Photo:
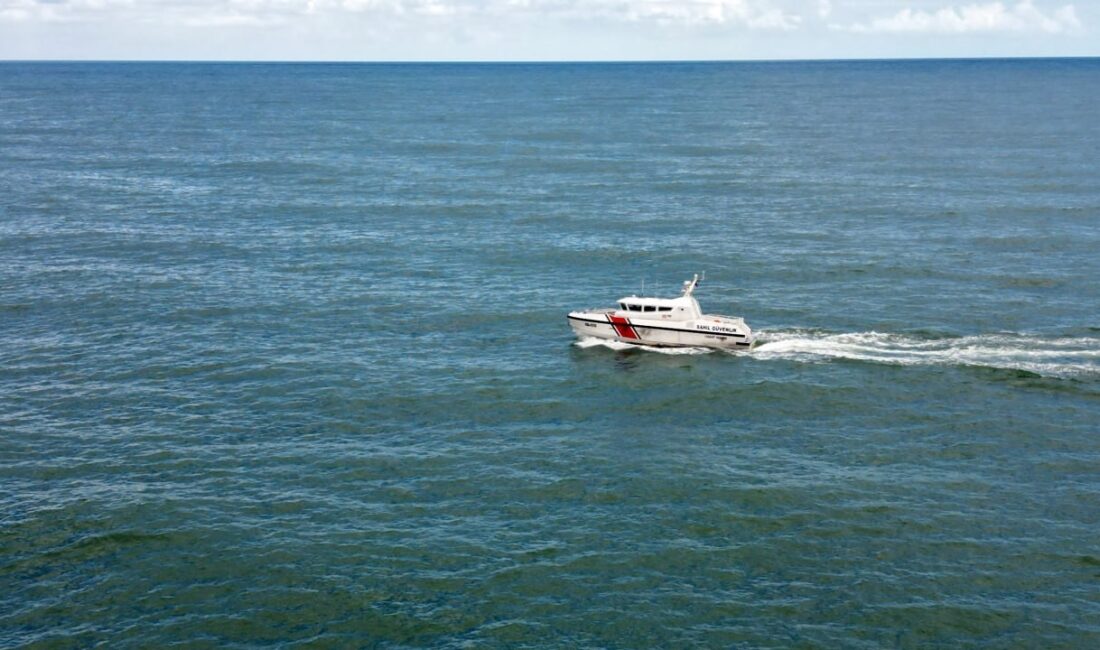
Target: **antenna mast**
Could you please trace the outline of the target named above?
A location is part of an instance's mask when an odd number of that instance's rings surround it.
[[[694,289],[700,280],[699,274],[694,274],[693,279],[685,282],[684,283],[683,291],[682,296],[691,296]]]

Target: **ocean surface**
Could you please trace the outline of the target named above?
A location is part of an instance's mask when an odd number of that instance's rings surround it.
[[[747,648],[1100,648],[1100,59],[780,63],[427,65],[0,63],[0,647]],[[694,272],[707,271],[697,296],[707,312],[744,316],[762,341],[753,352],[661,351],[575,340],[564,318],[569,309],[610,305],[631,293],[670,295]]]

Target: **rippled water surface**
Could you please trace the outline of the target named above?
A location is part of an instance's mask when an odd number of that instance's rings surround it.
[[[404,65],[0,64],[0,647],[301,646],[340,647],[1100,647],[1100,286],[1100,62],[1091,60],[949,62],[593,65]],[[697,295],[707,311],[743,316],[762,338],[753,353],[655,350],[573,339],[563,315],[642,290],[667,294],[698,270],[708,274]]]

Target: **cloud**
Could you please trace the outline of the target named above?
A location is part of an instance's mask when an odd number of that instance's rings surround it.
[[[112,23],[145,26],[232,29],[276,27],[329,30],[335,24],[366,25],[380,33],[423,30],[454,32],[475,29],[503,31],[557,23],[557,27],[546,26],[545,30],[564,29],[583,23],[625,28],[648,25],[662,28],[790,32],[827,26],[828,31],[867,34],[913,34],[1022,33],[1045,34],[1080,33],[1083,28],[1072,3],[1056,9],[1036,6],[1039,0],[978,0],[969,4],[946,5],[938,9],[920,9],[908,4],[928,0],[895,0],[903,7],[890,14],[842,22],[841,15],[851,15],[852,8],[834,0],[0,0],[0,23]]]
[[[845,26],[833,24],[831,28],[859,33],[925,33],[958,34],[981,32],[1014,32],[1037,31],[1054,34],[1078,30],[1082,26],[1077,17],[1074,5],[1066,5],[1048,14],[1035,7],[1031,0],[1023,0],[1010,7],[1000,2],[945,7],[935,11],[916,11],[910,8],[902,9],[892,16],[874,19],[867,23],[856,23]]]
[[[614,18],[619,10],[624,11],[620,16],[632,21],[654,21],[660,23],[709,24],[747,23],[754,18],[753,8],[744,0],[636,0],[635,2],[619,3],[609,3],[610,15]]]
[[[464,7],[466,13],[477,15],[523,17],[537,19],[562,19],[578,21],[586,20],[690,26],[739,26],[752,29],[787,30],[796,28],[801,21],[800,16],[775,7],[773,0],[482,0],[478,4],[473,0],[435,0],[436,4],[459,5]]]
[[[81,20],[83,16],[91,15],[131,6],[135,0],[0,0],[0,21],[13,22],[26,22],[30,21],[47,22],[73,22]]]
[[[180,23],[187,27],[229,27],[252,26],[263,26],[280,24],[285,21],[279,16],[261,16],[249,14],[233,13],[218,13],[214,13],[193,15],[183,19]]]
[[[152,2],[148,0],[0,0],[0,20],[15,21],[35,20],[50,21],[97,21],[109,15],[144,22],[159,22],[186,26],[221,27],[268,25],[285,22],[295,16],[362,14],[385,20],[411,20],[415,18],[445,20],[460,16],[476,19],[516,18],[536,21],[550,19],[577,21],[589,20],[688,26],[732,26],[755,30],[792,30],[798,28],[803,18],[774,5],[784,0],[171,0],[167,2]],[[108,11],[120,5],[127,5],[127,11]],[[818,0],[827,6],[829,0]]]

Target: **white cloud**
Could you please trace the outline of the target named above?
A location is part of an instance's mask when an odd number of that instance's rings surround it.
[[[438,1],[432,1],[421,4],[416,10],[424,15],[439,16],[446,16],[453,15],[459,12],[459,8],[455,4]]]
[[[17,22],[37,21],[42,22],[74,22],[80,20],[85,16],[99,14],[116,9],[127,8],[133,5],[134,0],[0,0],[0,21]]]
[[[1020,34],[1020,47],[1027,45],[1024,35],[1050,49],[1064,42],[1088,54],[1096,50],[1095,38],[1046,38],[1047,34],[1091,35],[1084,24],[1098,15],[1092,5],[1076,0],[295,0],[0,0],[0,25],[9,31],[0,34],[0,52],[17,52],[10,35],[33,34],[25,25],[65,23],[64,30],[96,34],[162,34],[164,42],[195,43],[195,51],[204,51],[203,31],[241,34],[232,51],[312,47],[323,56],[361,56],[428,56],[460,52],[462,57],[492,57],[498,41],[511,48],[505,56],[569,57],[586,43],[588,49],[578,56],[677,56],[711,56],[774,57],[852,54],[893,55],[895,50],[867,49],[873,38],[852,38],[850,34],[913,34],[913,48],[934,42],[927,55],[943,55],[947,46],[936,34],[976,34],[978,38],[1005,33]],[[31,46],[44,50],[54,45],[35,35]]]
[[[480,7],[488,15],[523,15],[541,18],[563,18],[573,20],[604,20],[634,23],[653,23],[663,25],[705,26],[740,26],[752,29],[794,29],[801,20],[799,16],[774,7],[772,0],[486,0]],[[462,0],[443,0],[453,2]]]
[[[847,26],[831,25],[835,28],[859,33],[929,33],[956,34],[980,32],[1011,32],[1038,31],[1048,33],[1060,33],[1077,30],[1082,26],[1077,18],[1074,5],[1066,5],[1048,14],[1035,7],[1031,0],[1023,0],[1010,7],[1000,2],[945,7],[934,11],[922,11],[906,8],[889,17],[876,18],[867,23],[855,23]]]
[[[109,21],[120,24],[224,28],[300,24],[314,16],[340,20],[341,15],[356,14],[372,21],[376,27],[413,24],[416,20],[441,25],[448,21],[465,21],[465,27],[501,28],[505,25],[583,22],[625,25],[654,25],[662,27],[739,29],[760,32],[796,31],[802,28],[815,12],[823,19],[833,12],[833,0],[0,0],[0,22],[42,22],[99,23]]]
[[[365,12],[369,11],[384,12],[388,12],[398,14],[404,13],[405,4],[399,1],[389,0],[340,0],[337,2],[315,2],[313,6],[317,10],[326,9],[336,7],[350,11],[357,12]]]
[[[523,17],[536,19],[597,20],[632,23],[653,23],[663,25],[702,26],[736,26],[764,30],[788,30],[796,28],[801,21],[801,17],[773,6],[772,0],[315,0],[319,3],[341,2],[344,8],[379,11],[397,15],[408,14],[447,16],[458,14],[487,17]]]
[[[658,22],[697,24],[721,24],[729,22],[746,20],[749,10],[747,4],[742,0],[642,0],[626,4],[626,17],[631,20],[654,20]]]
[[[32,19],[35,15],[36,3],[31,0],[8,0],[0,4],[0,22],[23,22]]]
[[[802,20],[801,16],[786,13],[778,9],[769,9],[748,18],[746,24],[750,29],[773,30],[789,31],[797,29]]]
[[[189,27],[229,27],[274,25],[282,23],[283,19],[277,16],[267,16],[237,13],[216,13],[191,15],[183,19],[180,24]]]

